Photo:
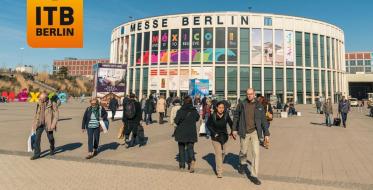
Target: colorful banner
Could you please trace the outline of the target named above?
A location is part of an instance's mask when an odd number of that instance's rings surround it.
[[[289,66],[293,66],[294,64],[294,46],[293,48],[294,40],[294,33],[291,31],[285,31],[285,55],[286,65]]]
[[[193,96],[200,95],[209,95],[209,80],[207,79],[191,79],[189,83],[189,95]]]

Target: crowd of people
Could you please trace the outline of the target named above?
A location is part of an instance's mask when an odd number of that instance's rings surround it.
[[[177,142],[178,150],[178,160],[180,170],[186,169],[192,173],[195,171],[196,161],[194,146],[198,141],[199,132],[198,128],[205,127],[205,134],[206,138],[211,139],[212,147],[215,153],[216,169],[216,174],[218,178],[222,178],[223,174],[223,162],[226,152],[226,144],[230,137],[233,139],[239,138],[240,144],[238,171],[240,174],[244,174],[248,165],[248,161],[250,161],[250,180],[258,186],[262,182],[258,179],[259,163],[259,151],[260,145],[269,149],[269,128],[273,113],[272,107],[264,97],[260,96],[256,98],[254,89],[250,88],[247,92],[245,100],[239,101],[235,109],[231,109],[231,105],[229,101],[225,100],[218,101],[216,97],[187,96],[182,99],[175,97],[169,97],[166,100],[164,96],[155,97],[154,95],[144,96],[139,100],[133,93],[125,97],[121,102],[123,109],[122,121],[123,125],[122,135],[127,148],[132,147],[138,144],[142,144],[142,137],[139,131],[143,130],[143,124],[150,125],[153,123],[152,114],[157,113],[159,124],[164,124],[164,119],[169,111],[169,124],[174,130],[172,137]],[[50,100],[45,93],[41,93],[34,118],[33,129],[36,133],[36,139],[33,145],[34,155],[30,158],[33,160],[40,158],[40,138],[43,131],[47,133],[50,145],[50,154],[53,155],[55,147],[53,133],[56,129],[59,116],[58,104]],[[108,129],[109,123],[109,113],[101,104],[99,99],[93,98],[83,114],[82,124],[81,128],[83,133],[87,133],[88,141],[88,154],[85,159],[90,159],[96,156],[99,152],[100,133]],[[108,103],[108,109],[112,114],[112,118],[113,122],[120,104],[114,95]]]

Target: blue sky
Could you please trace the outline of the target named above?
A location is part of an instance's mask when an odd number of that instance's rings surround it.
[[[39,70],[50,69],[54,59],[62,59],[66,57],[89,58],[109,58],[110,37],[112,29],[116,26],[129,20],[129,16],[140,18],[158,15],[194,12],[217,11],[248,11],[248,7],[252,7],[252,12],[261,12],[283,14],[295,16],[299,16],[322,20],[338,26],[345,31],[346,51],[373,51],[373,24],[372,20],[373,16],[373,1],[369,0],[357,0],[353,1],[341,0],[307,0],[309,1],[294,0],[181,0],[84,0],[84,48],[78,49],[34,49],[27,46],[26,39],[26,0],[0,0],[0,67],[11,67],[13,68],[21,63],[34,66]],[[24,51],[19,49],[24,47]]]

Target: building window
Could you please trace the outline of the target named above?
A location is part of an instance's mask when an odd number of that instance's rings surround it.
[[[237,94],[237,67],[228,67],[227,70],[227,83],[228,96],[236,96]]]
[[[332,45],[331,43],[332,49],[331,54],[332,58],[331,67],[333,70],[335,66],[335,40],[336,39],[332,38]]]
[[[149,65],[149,60],[151,56],[149,56],[150,54],[150,50],[149,52],[150,46],[149,42],[150,40],[150,32],[146,32],[145,34],[144,32],[143,50],[142,53],[143,65]]]
[[[172,29],[171,32],[171,40],[170,50],[170,64],[178,64],[179,56],[178,48],[179,46],[179,30],[177,29]]]
[[[274,48],[275,56],[275,61],[276,65],[280,65],[280,66],[284,65],[284,31],[282,30],[275,30],[275,50]]]
[[[326,91],[325,85],[326,85],[325,75],[325,71],[322,70],[321,73],[321,88],[324,96],[325,95],[327,94],[325,93]]]
[[[311,49],[310,38],[311,38],[309,33],[305,33],[305,66],[307,67],[311,67]]]
[[[142,93],[146,95],[147,95],[148,85],[148,77],[149,71],[148,73],[149,69],[148,68],[144,68],[143,71],[143,78],[142,91],[143,91]]]
[[[237,43],[237,38],[238,34],[237,33],[237,28],[228,28],[227,45],[228,46],[227,50],[228,64],[237,64],[237,47],[238,47]]]
[[[357,63],[358,66],[363,66],[364,64],[363,60],[358,60]]]
[[[133,80],[133,76],[132,78],[133,74],[133,69],[129,69],[129,89],[130,93],[133,92],[133,88],[132,86],[133,82],[132,84]]]
[[[309,94],[310,96],[311,90],[311,70],[307,69],[305,72],[306,78],[306,90],[307,94]]]
[[[261,65],[262,63],[262,30],[260,29],[252,29],[252,48],[251,46],[252,54],[252,64],[257,65]]]
[[[318,40],[318,36],[317,34],[313,34],[313,67],[316,67],[314,68],[318,67],[318,43],[319,45]]]
[[[215,70],[215,88],[216,92],[215,93],[218,98],[224,98],[225,84],[225,67],[216,67]]]
[[[367,66],[371,66],[371,60],[365,60],[365,65]]]
[[[271,94],[273,89],[273,81],[272,83],[273,79],[273,69],[271,68],[266,68],[268,67],[264,68],[264,88],[265,94]]]
[[[204,64],[212,64],[213,62],[213,42],[214,44],[213,37],[213,29],[211,28],[205,28],[203,37],[204,41],[203,45],[204,49],[203,56],[203,60]]]
[[[371,67],[369,66],[370,67],[365,67],[365,71],[366,73],[370,73],[371,71]]]
[[[240,70],[240,95],[241,99],[244,99],[246,96],[246,91],[250,86],[249,87],[250,73],[250,68],[248,67],[242,67],[238,70]]]
[[[133,66],[134,65],[134,61],[135,47],[135,36],[133,33],[131,36],[131,49],[130,62],[130,66]]]
[[[302,32],[296,32],[296,65],[299,66],[303,66],[303,62],[302,45],[303,36]]]
[[[264,29],[264,40],[263,44],[264,46],[263,50],[264,56],[264,64],[268,65],[272,65],[273,63],[273,53],[274,55],[273,46],[273,30],[268,29]]]
[[[331,68],[330,57],[331,59],[331,52],[330,48],[331,50],[330,43],[330,37],[328,37],[326,38],[327,46],[327,68]]]
[[[258,94],[259,93],[261,92],[261,68],[255,67],[254,67],[252,71],[252,82],[253,86],[252,86]]]
[[[321,64],[321,68],[325,68],[325,42],[324,40],[325,38],[322,34],[320,37],[320,56]]]
[[[276,93],[278,94],[282,94],[284,89],[284,83],[283,79],[284,79],[283,73],[283,69],[281,68],[276,68]]]
[[[264,26],[272,26],[272,18],[270,17],[264,17]]]
[[[202,60],[202,56],[201,43],[202,33],[201,28],[193,28],[192,31],[192,64],[200,64],[201,60]]]
[[[159,54],[158,50],[159,46],[159,33],[158,31],[154,31],[152,32],[151,45],[152,43],[151,48],[151,65],[158,65]]]
[[[314,72],[314,93],[317,97],[319,93],[319,72],[320,71],[316,70]]]
[[[138,33],[137,35],[136,48],[136,65],[140,65],[141,63],[141,58],[142,58],[141,54],[142,38],[142,33]]]
[[[294,80],[293,69],[286,69],[286,73],[287,87],[287,92],[291,92],[291,94],[293,93],[294,89]]]
[[[215,56],[215,63],[218,64],[224,64],[225,62],[225,28],[219,27],[220,28],[216,28],[215,32],[216,34],[215,43],[216,41]]]
[[[242,65],[246,65],[250,64],[250,54],[249,50],[250,42],[250,30],[246,28],[242,28],[244,29],[240,29],[240,64]]]
[[[167,65],[167,64],[169,60],[169,52],[168,48],[169,44],[169,34],[168,30],[162,30],[161,33],[160,42],[161,40],[160,55],[160,65]]]
[[[350,66],[356,66],[356,61],[354,60],[352,61],[350,61]]]

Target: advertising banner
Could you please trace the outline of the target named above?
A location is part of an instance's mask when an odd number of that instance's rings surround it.
[[[189,83],[189,95],[193,96],[198,95],[209,95],[209,80],[207,79],[191,79]]]
[[[294,41],[294,33],[291,31],[285,31],[285,53],[286,65],[289,66],[293,66],[294,64],[294,49],[293,45]]]
[[[105,64],[99,63],[94,67],[95,75],[95,89],[97,93],[97,97],[102,97],[107,94],[109,93],[113,93],[117,95],[118,96],[124,96],[124,95],[126,88],[126,70],[127,66],[123,64]]]

